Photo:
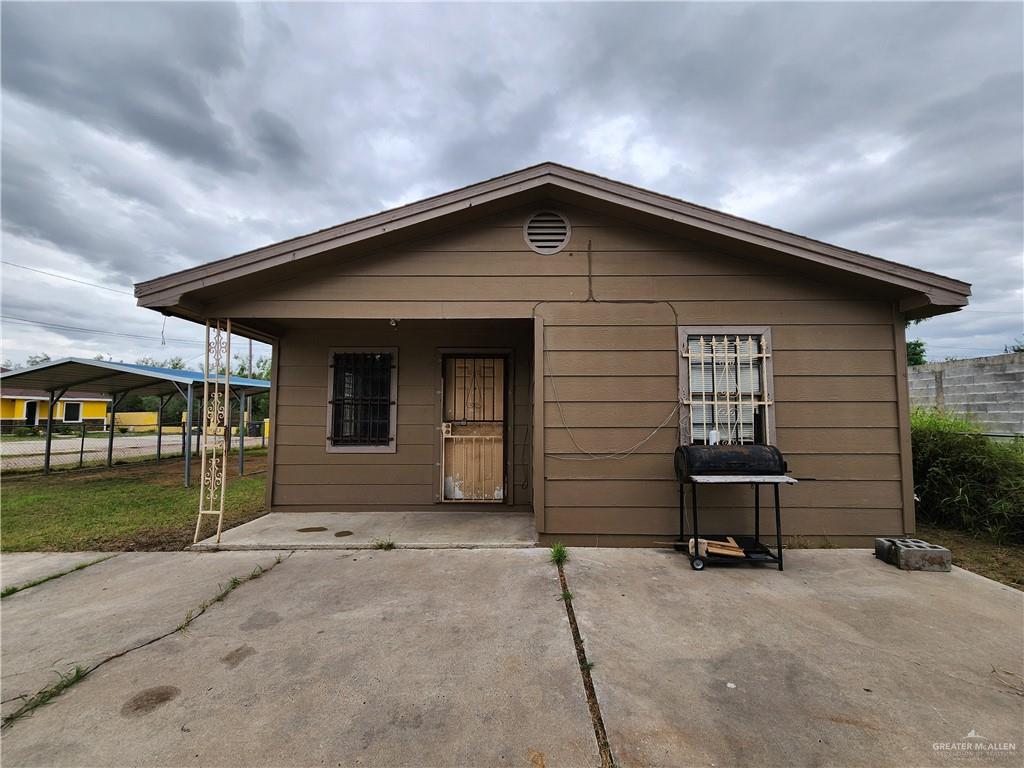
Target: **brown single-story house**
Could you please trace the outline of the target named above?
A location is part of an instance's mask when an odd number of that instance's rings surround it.
[[[434,510],[445,504],[467,510],[532,512],[540,540],[593,545],[645,545],[670,540],[678,534],[678,489],[671,455],[680,441],[776,444],[801,482],[782,491],[785,534],[850,544],[915,531],[904,329],[907,320],[956,311],[968,303],[967,283],[828,244],[557,164],[545,163],[407,205],[136,285],[139,305],[190,320],[231,319],[235,330],[273,345],[268,507],[274,511]],[[736,487],[708,490],[704,502],[723,530],[749,527],[748,493]]]

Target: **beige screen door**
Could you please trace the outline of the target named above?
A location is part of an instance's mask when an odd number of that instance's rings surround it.
[[[505,387],[506,360],[502,357],[462,354],[451,354],[443,356],[443,421],[441,426],[442,452],[441,480],[443,500],[447,502],[501,502],[505,495]]]

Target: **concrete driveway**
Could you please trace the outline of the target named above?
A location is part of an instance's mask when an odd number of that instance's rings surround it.
[[[181,632],[134,650],[101,667],[47,705],[3,730],[4,766],[98,766],[159,765],[594,766],[600,761],[557,576],[543,549],[514,550],[296,551],[257,580],[246,582]],[[51,659],[71,660],[65,646],[80,637],[88,640],[88,659],[140,642],[138,636],[125,637],[133,618],[153,636],[171,630],[184,619],[186,593],[194,605],[216,593],[226,574],[246,576],[260,555],[264,561],[274,553],[160,553],[178,558],[177,568],[157,554],[123,555],[3,600],[4,699],[9,698],[7,671],[43,670]],[[96,604],[104,575],[118,582],[109,600]],[[224,560],[223,572],[200,579],[196,572]],[[74,599],[96,607],[90,619],[73,608]],[[206,590],[176,589],[184,581],[206,581]],[[135,568],[135,589],[122,580]],[[16,676],[10,692],[27,689]]]
[[[695,573],[675,552],[576,548],[566,569],[581,632],[586,641],[601,709],[618,766],[937,766],[971,764],[1019,766],[1024,762],[1024,594],[955,567],[952,573],[904,572],[876,560],[868,550],[797,550],[786,553],[786,571],[722,566]],[[1015,742],[1017,750],[964,755],[934,748],[935,744],[959,743],[972,731],[992,743]]]
[[[588,703],[555,568],[542,548],[454,550],[329,551],[269,552],[127,553],[10,596],[2,602],[3,697],[7,715],[23,701],[14,697],[48,686],[71,664],[100,665],[79,683],[2,731],[4,766],[112,766],[131,765],[598,766],[600,759],[589,704],[597,704],[618,766],[1019,765],[1024,744],[1021,651],[1024,646],[1024,594],[956,569],[950,574],[903,573],[857,550],[795,551],[787,555],[787,570],[720,568],[694,573],[679,554],[653,550],[573,549],[565,570],[598,699]],[[173,631],[189,614],[233,584],[232,576],[244,581],[180,632]],[[951,751],[966,739],[970,744],[1017,744],[1017,750]]]

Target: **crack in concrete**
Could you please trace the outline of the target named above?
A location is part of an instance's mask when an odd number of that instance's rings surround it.
[[[113,654],[88,667],[76,666],[67,673],[57,673],[60,679],[55,685],[37,692],[30,696],[23,694],[8,700],[25,699],[24,705],[10,715],[3,718],[0,729],[5,729],[11,726],[15,721],[52,700],[102,666],[137,650],[142,649],[184,630],[214,605],[222,601],[235,589],[268,573],[289,558],[295,552],[289,551],[287,555],[278,557],[272,564],[265,568],[258,566],[245,577],[234,577],[213,597],[203,602],[195,612],[190,611],[183,622],[173,629],[136,645]]]
[[[614,761],[591,673],[592,664],[587,658],[584,643],[577,622],[573,605],[573,599],[568,587],[563,565],[558,563],[557,568],[565,606],[589,709],[601,759],[601,768],[614,768]]]
[[[79,563],[72,567],[46,576],[17,585],[13,585],[4,589],[0,594],[0,599],[3,599],[31,588],[49,582],[78,571],[83,570],[91,566],[104,562],[117,556],[118,553],[113,553],[92,560]]]

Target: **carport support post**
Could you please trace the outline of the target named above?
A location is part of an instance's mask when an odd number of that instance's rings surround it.
[[[190,487],[191,475],[192,442],[193,414],[193,384],[191,381],[187,387],[187,394],[186,399],[187,403],[186,412],[184,464],[184,484],[186,488]]]
[[[156,459],[159,463],[161,459],[162,435],[162,415],[166,400],[166,396],[159,396],[159,405],[157,413],[157,421],[156,425],[157,429],[157,448]]]
[[[55,401],[54,393],[51,389],[49,393],[46,434],[44,456],[44,474],[49,474],[50,470],[51,447],[52,437],[52,427],[54,415]]]
[[[112,395],[111,402],[109,431],[108,436],[107,459],[107,466],[112,467],[113,444],[114,438],[116,408],[121,399],[116,395]]]
[[[246,412],[246,394],[242,391],[239,396],[239,476],[244,475],[244,463],[246,428],[248,426],[245,422]]]

